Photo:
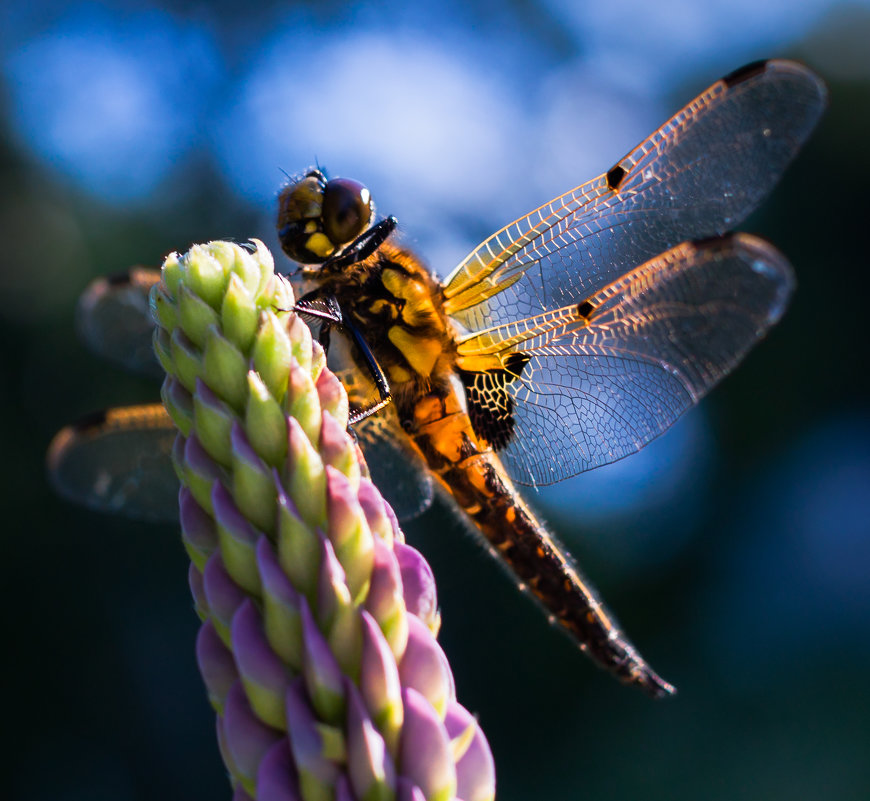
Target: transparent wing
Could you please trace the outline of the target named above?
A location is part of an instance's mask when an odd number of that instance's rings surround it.
[[[121,514],[132,518],[159,521],[177,520],[179,483],[173,468],[170,455],[176,432],[173,423],[160,403],[107,410],[60,431],[53,440],[48,455],[48,469],[51,480],[61,495],[75,502],[96,510]]]
[[[76,323],[79,336],[92,351],[114,363],[143,374],[162,379],[163,372],[153,352],[152,341],[154,327],[149,308],[149,295],[151,287],[160,280],[160,270],[141,267],[135,267],[125,272],[94,280],[81,296],[77,308]]]
[[[749,214],[768,193],[811,132],[825,107],[826,90],[820,79],[804,66],[783,60],[752,64],[721,80],[695,99],[605,174],[557,198],[497,232],[473,251],[444,283],[445,310],[468,331],[531,316],[583,300],[634,267],[683,241],[725,233]]]
[[[124,271],[92,281],[80,297],[76,312],[76,328],[81,339],[93,352],[113,363],[138,373],[162,380],[164,373],[153,352],[152,341],[154,326],[150,311],[149,291],[160,279],[160,269],[137,266]]]
[[[408,437],[402,427],[392,403],[353,426],[353,431],[363,451],[372,480],[387,500],[400,520],[413,519],[428,509],[434,497],[433,481],[423,458],[411,445]],[[353,407],[360,408],[369,404],[377,395],[373,383],[363,368],[343,368],[335,371],[348,393],[349,401]],[[330,357],[334,356],[336,348],[330,347]],[[343,337],[338,341],[347,344]]]
[[[161,406],[157,405],[110,410],[61,431],[55,439],[49,458],[52,480],[63,495],[92,508],[121,513],[134,518],[168,520],[177,518],[177,481],[168,458],[151,458],[154,453],[168,454],[174,439],[174,428]],[[128,271],[93,281],[84,292],[77,307],[78,333],[92,351],[116,364],[162,380],[163,372],[153,353],[152,339],[154,327],[149,308],[149,289],[161,279],[159,270],[135,266]],[[400,520],[409,519],[423,513],[431,504],[435,490],[421,458],[406,446],[407,440],[393,410],[389,408],[357,425],[354,430],[367,457],[372,478],[384,493]],[[340,377],[357,405],[364,405],[366,394],[374,393],[373,385],[363,387],[364,370],[342,370]]]
[[[353,429],[363,450],[372,480],[384,496],[400,520],[405,521],[416,517],[428,509],[434,497],[434,489],[432,479],[422,458],[407,446],[408,439],[401,428],[393,406],[387,406],[376,414],[355,425]]]
[[[459,367],[463,367],[472,420],[501,455],[512,475],[523,484],[548,484],[629,455],[663,432],[731,370],[783,314],[793,286],[793,273],[786,259],[767,243],[750,235],[736,234],[679,246],[642,265],[581,302],[465,337],[459,344]],[[506,365],[505,370],[474,371],[488,363]]]

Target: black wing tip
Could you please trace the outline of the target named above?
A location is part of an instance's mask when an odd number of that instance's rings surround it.
[[[768,67],[773,61],[766,59],[751,62],[733,71],[722,78],[723,82],[729,89],[767,71]]]
[[[46,464],[54,486],[59,487],[54,478],[64,461],[69,447],[84,436],[102,427],[107,422],[107,410],[101,410],[84,415],[74,422],[65,426],[53,436],[46,455]],[[65,491],[60,487],[62,493]]]
[[[107,297],[115,293],[122,292],[133,286],[135,282],[132,269],[128,269],[97,277],[90,282],[79,297],[76,310],[78,320],[83,321],[104,303]],[[87,341],[87,335],[80,332],[82,337]]]
[[[94,278],[84,292],[100,294],[108,290],[134,286],[148,289],[160,280],[161,272],[159,268],[149,267],[141,265],[136,265]]]
[[[801,62],[785,59],[767,59],[751,62],[739,68],[728,74],[721,79],[725,86],[729,89],[768,73],[788,74],[799,79],[814,91],[821,101],[821,108],[826,104],[828,91],[826,85],[820,76],[813,70]]]
[[[109,414],[107,409],[104,409],[84,414],[66,427],[73,433],[81,433],[89,431],[102,426],[108,421]]]
[[[116,287],[128,285],[133,283],[134,272],[135,268],[129,268],[127,269],[114,272],[97,279],[96,282],[104,281],[110,287]]]
[[[716,235],[692,240],[689,244],[696,249],[712,251],[718,250],[751,255],[777,265],[784,265],[785,270],[790,271],[790,265],[787,259],[775,245],[763,237],[741,231],[731,231],[721,235]]]
[[[787,258],[774,245],[764,238],[743,232],[730,232],[723,235],[694,240],[689,243],[696,251],[710,254],[723,253],[727,257],[735,258],[748,265],[759,278],[771,287],[773,293],[765,325],[766,329],[780,320],[784,313],[797,283],[794,270]]]
[[[779,253],[776,247],[768,240],[760,236],[740,231],[728,231],[722,234],[715,234],[710,236],[697,238],[690,241],[691,245],[698,249],[712,249],[716,248],[727,249],[744,249],[761,250]]]
[[[785,261],[785,258],[775,245],[763,237],[741,231],[729,231],[722,234],[697,238],[690,241],[691,246],[699,250],[732,250],[751,251],[760,255],[764,255],[778,261]]]
[[[730,231],[720,235],[714,235],[698,238],[691,240],[691,245],[698,249],[708,249],[716,247],[723,247],[731,245],[737,236],[736,232]]]

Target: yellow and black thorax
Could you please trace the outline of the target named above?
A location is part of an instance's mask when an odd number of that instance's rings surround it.
[[[386,241],[368,258],[349,267],[344,266],[334,270],[327,264],[310,275],[321,293],[334,297],[351,324],[361,331],[389,382],[400,420],[411,422],[413,399],[448,384],[456,362],[455,331],[443,309],[443,297],[440,283],[413,254]]]

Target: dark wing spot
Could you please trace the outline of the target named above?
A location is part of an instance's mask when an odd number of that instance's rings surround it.
[[[491,445],[495,452],[503,449],[512,439],[515,422],[513,415],[513,400],[508,389],[513,382],[519,379],[529,360],[527,354],[513,353],[506,358],[504,369],[481,372],[458,371],[465,387],[470,421],[476,434]]]
[[[626,170],[621,165],[617,164],[606,173],[607,186],[612,190],[617,191],[626,174]]]
[[[511,377],[511,381],[518,379],[521,375],[523,370],[530,360],[528,355],[521,353],[510,353],[505,360],[505,368],[507,372]]]
[[[132,283],[131,270],[125,270],[123,271],[116,272],[104,277],[109,287],[125,286]]]
[[[759,60],[746,65],[725,76],[722,80],[729,89],[736,85],[764,72],[767,68],[768,60]]]
[[[734,232],[729,232],[720,236],[711,236],[692,240],[691,244],[698,250],[714,251],[717,250],[726,250],[732,246],[732,241],[736,235]]]
[[[583,318],[588,319],[595,308],[595,306],[587,300],[579,304],[578,303],[577,311],[578,315]]]
[[[70,427],[77,433],[81,433],[91,431],[99,428],[106,424],[108,417],[107,410],[100,410],[86,414],[75,421]]]

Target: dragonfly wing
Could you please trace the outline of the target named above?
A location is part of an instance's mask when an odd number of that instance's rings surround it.
[[[78,503],[100,511],[123,514],[132,518],[159,521],[177,520],[179,483],[173,468],[170,454],[176,433],[173,423],[160,403],[107,410],[63,429],[54,438],[48,454],[48,471],[53,484],[62,495]]]
[[[749,66],[717,82],[678,113],[605,174],[557,198],[494,234],[473,251],[444,283],[445,310],[470,332],[582,301],[633,268],[681,242],[725,233],[747,216],[770,191],[811,132],[825,107],[826,89],[818,77],[804,66],[788,61],[772,61]]]
[[[409,439],[402,428],[394,406],[391,404],[353,425],[353,431],[363,451],[371,478],[401,521],[413,519],[428,509],[434,497],[433,481],[423,458],[410,444]],[[365,408],[378,396],[373,382],[363,367],[346,367],[333,370],[347,392],[351,407]],[[343,337],[336,337],[331,346],[329,356],[334,359],[348,344]],[[346,351],[340,358],[346,363],[349,356]]]
[[[497,449],[512,475],[522,484],[548,484],[629,455],[662,433],[727,374],[783,314],[794,283],[790,264],[770,244],[749,235],[735,234],[681,245],[644,264],[582,301],[538,316],[492,328],[461,340],[458,347],[472,421],[477,431]],[[504,370],[467,370],[499,359]]]
[[[143,374],[162,379],[164,373],[154,355],[152,344],[154,325],[150,312],[149,297],[151,287],[160,280],[160,270],[141,267],[135,267],[125,272],[94,280],[81,296],[77,309],[77,327],[80,337],[92,351],[114,363]]]
[[[398,425],[398,420],[393,406],[387,406],[376,414],[356,424],[354,430],[365,456],[371,479],[393,509],[399,519],[403,521],[415,518],[427,510],[433,501],[434,493],[433,482],[423,458],[407,445],[408,438]]]

